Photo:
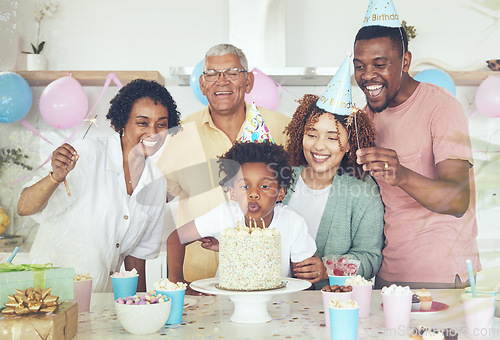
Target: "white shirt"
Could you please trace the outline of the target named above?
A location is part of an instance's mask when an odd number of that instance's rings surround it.
[[[309,236],[305,221],[299,214],[289,207],[281,204],[276,204],[272,221],[268,228],[276,228],[280,230],[281,238],[281,255],[282,263],[281,270],[282,276],[291,277],[291,262],[296,263],[311,257],[316,253],[316,246],[315,241]],[[225,202],[207,213],[195,219],[195,223],[198,233],[203,237],[211,236],[219,239],[221,231],[227,228],[235,228],[237,225],[237,221],[243,221],[243,214],[236,202]]]
[[[299,177],[289,202],[288,205],[298,212],[307,222],[308,230],[311,237],[315,240],[328,198],[331,185],[330,185],[325,188],[317,190],[309,188],[303,180],[301,176]]]
[[[111,291],[110,272],[119,271],[125,257],[131,255],[140,259],[152,259],[158,256],[163,235],[166,198],[166,181],[160,170],[148,158],[140,180],[131,196],[127,194],[123,165],[122,150],[118,134],[112,137],[78,141],[73,144],[79,155],[75,168],[67,175],[67,182],[71,191],[71,197],[67,195],[64,184],[59,185],[44,209],[32,218],[41,223],[30,253],[33,263],[42,263],[51,262],[56,266],[75,267],[75,273],[89,273],[93,278],[93,292]]]

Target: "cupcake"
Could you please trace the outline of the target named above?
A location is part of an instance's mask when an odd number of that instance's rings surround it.
[[[408,336],[408,339],[417,340],[421,340],[423,339],[421,333],[423,333],[420,328],[413,328]]]
[[[411,311],[420,311],[421,307],[420,299],[418,295],[417,294],[413,294],[412,297],[412,306]]]
[[[420,310],[422,311],[426,311],[431,309],[432,305],[432,297],[430,293],[424,288],[423,288],[418,292],[416,293],[418,296],[420,300]]]
[[[445,328],[440,330],[443,333],[444,337],[445,340],[458,340],[458,331],[452,328]]]
[[[440,331],[426,327],[420,326],[421,327],[414,328],[409,335],[409,339],[416,340],[446,340],[442,331]]]

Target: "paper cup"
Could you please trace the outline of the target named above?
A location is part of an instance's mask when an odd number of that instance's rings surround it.
[[[385,325],[386,328],[393,331],[398,331],[401,329],[409,329],[410,318],[412,302],[412,294],[400,295],[396,295],[382,294],[383,306]]]
[[[78,312],[81,313],[90,311],[90,306],[92,287],[92,279],[86,279],[88,280],[74,281],[74,299],[78,304]]]
[[[344,283],[346,279],[352,277],[350,276],[329,276],[329,282],[330,286],[335,285],[344,285]]]
[[[352,288],[353,288],[352,295],[352,299],[360,304],[359,309],[359,318],[365,318],[369,316],[370,312],[370,308],[372,292],[372,285],[353,285]]]
[[[115,300],[126,297],[133,296],[137,293],[138,276],[133,277],[112,277],[112,282],[114,297]]]
[[[355,340],[357,339],[359,311],[359,308],[329,308],[330,330],[331,340]]]
[[[324,311],[325,323],[326,327],[330,327],[329,307],[329,303],[334,297],[339,300],[347,300],[352,299],[352,292],[341,292],[337,293],[333,292],[327,292],[321,291],[322,295]]]
[[[467,293],[462,295],[462,299],[465,313],[465,321],[468,335],[475,338],[489,338],[492,334],[494,311],[496,300],[495,295],[482,293],[477,293],[477,298],[473,298],[472,294]]]
[[[496,297],[497,295],[497,291],[489,290],[481,288],[477,287],[479,288],[476,290],[477,293],[486,294],[492,295]],[[467,287],[465,290],[466,293],[468,293],[472,294],[472,291],[470,287]],[[494,311],[494,315],[496,315],[496,302],[495,304]]]
[[[165,324],[177,324],[181,323],[182,319],[184,303],[185,293],[185,289],[181,290],[176,290],[168,291],[156,290],[156,294],[161,294],[170,298],[171,302],[171,307],[169,317]]]

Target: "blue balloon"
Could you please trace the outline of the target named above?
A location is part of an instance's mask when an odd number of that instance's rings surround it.
[[[430,83],[438,86],[446,88],[448,91],[454,95],[456,95],[456,89],[455,84],[452,78],[445,72],[439,69],[426,69],[420,72],[413,78],[418,81]]]
[[[193,93],[199,102],[200,101],[204,106],[208,105],[208,101],[206,97],[202,92],[199,85],[199,78],[203,71],[203,66],[204,60],[201,60],[201,61],[197,63],[195,67],[194,67],[190,77],[190,86]]]
[[[24,78],[15,73],[8,72],[6,73],[0,73],[0,123],[11,123],[19,121],[27,115],[32,105],[32,93],[29,85]]]

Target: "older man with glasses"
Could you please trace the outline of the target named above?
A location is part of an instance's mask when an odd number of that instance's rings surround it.
[[[179,206],[176,226],[180,226],[211,210],[227,199],[219,183],[217,157],[229,150],[235,141],[241,138],[246,117],[250,107],[245,101],[245,94],[252,90],[254,83],[254,74],[248,71],[248,63],[245,55],[240,49],[230,44],[219,44],[209,49],[205,56],[203,72],[199,79],[201,92],[208,98],[208,106],[202,110],[188,116],[182,123],[183,131],[167,142],[166,146],[157,163],[164,173],[167,179],[169,195],[179,196]],[[186,247],[184,268],[176,268],[173,263],[169,263],[168,276],[173,281],[191,282],[195,280],[215,276],[218,263],[217,254],[202,248],[200,243],[196,242]],[[290,117],[258,106],[263,119],[276,143],[284,145],[287,137],[282,132],[290,121]],[[197,294],[188,289],[187,294]]]

